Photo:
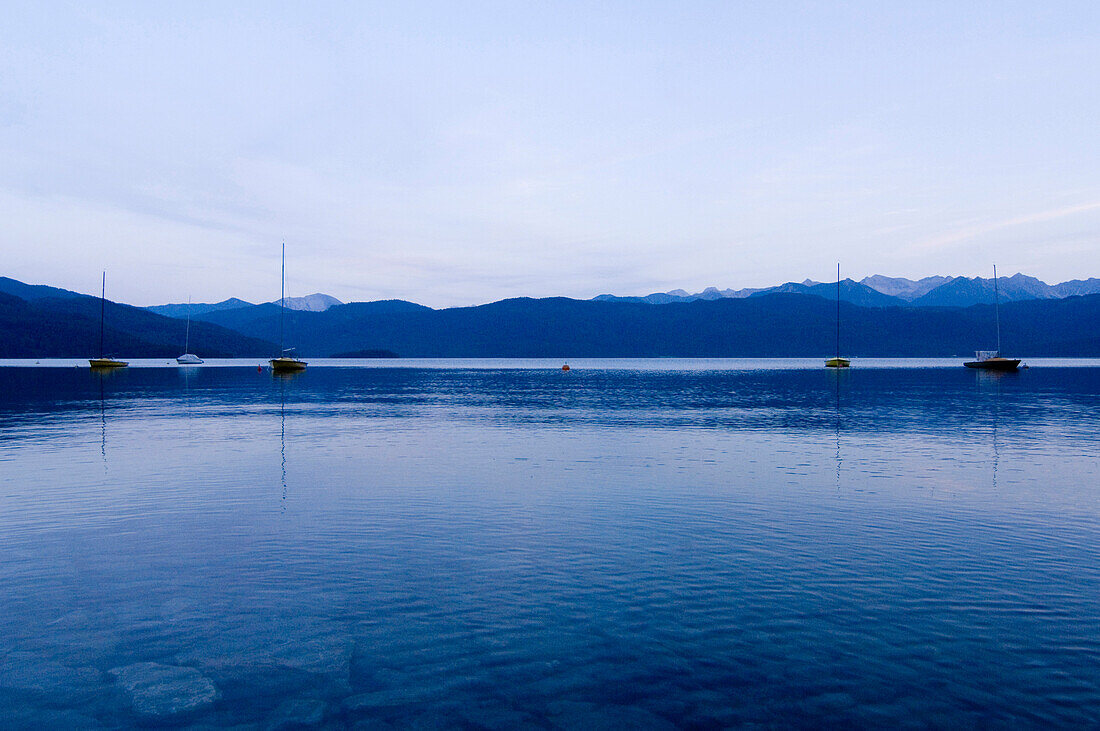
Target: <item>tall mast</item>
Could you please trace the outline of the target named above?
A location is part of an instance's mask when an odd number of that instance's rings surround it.
[[[838,261],[837,288],[837,307],[836,330],[836,356],[839,360],[840,354],[839,344],[840,334],[840,297],[841,289],[840,264]]]
[[[100,344],[99,353],[100,357],[104,357],[104,331],[105,309],[105,270],[102,276],[101,301],[101,321]]]
[[[1000,354],[1001,344],[999,322],[999,292],[996,269],[995,263],[993,267],[994,273],[995,305],[995,314],[996,340],[998,355]]]
[[[280,350],[279,357],[283,356],[284,348],[284,328],[285,306],[285,240],[282,244],[282,258],[281,281],[280,312]]]
[[[184,352],[187,353],[189,352],[189,335],[190,317],[191,301],[191,297],[189,296],[188,304],[187,317],[187,322],[185,334],[185,345]]]

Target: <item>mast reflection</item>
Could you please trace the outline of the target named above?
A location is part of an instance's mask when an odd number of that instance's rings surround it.
[[[90,370],[97,382],[99,393],[100,441],[100,449],[105,475],[108,471],[108,461],[106,451],[107,434],[106,405],[106,384],[107,380],[119,376],[120,372],[113,369],[93,369]]]
[[[286,391],[288,382],[300,374],[293,372],[273,372],[273,377],[278,380],[280,396],[280,458],[282,491],[281,496],[281,512],[286,513],[286,501],[288,493],[287,474],[286,441],[286,413],[285,409],[286,403]]]
[[[999,454],[999,437],[1000,405],[1005,379],[1012,378],[1019,378],[1020,374],[1016,372],[978,371],[976,382],[979,391],[991,394],[990,426],[992,474],[991,478],[992,488],[996,491],[998,484]]]
[[[834,423],[835,449],[836,487],[839,492],[841,484],[842,458],[841,443],[841,397],[842,379],[849,377],[849,372],[845,369],[830,369],[830,374],[834,379]]]

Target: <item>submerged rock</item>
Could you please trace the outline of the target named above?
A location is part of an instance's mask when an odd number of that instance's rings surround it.
[[[128,694],[134,711],[142,715],[160,717],[194,711],[212,704],[218,697],[218,692],[213,683],[194,668],[164,665],[151,662],[143,662],[113,669],[109,671]]]

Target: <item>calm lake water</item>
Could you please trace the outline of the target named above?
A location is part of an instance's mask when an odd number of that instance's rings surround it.
[[[717,728],[733,726],[1095,726],[1100,724],[1100,367],[1095,363],[1033,361],[1030,371],[996,377],[944,362],[870,361],[838,374],[813,361],[660,361],[577,361],[567,374],[555,364],[501,361],[315,364],[298,377],[276,378],[250,361],[192,368],[147,367],[100,375],[72,367],[0,367],[0,727],[148,727]]]

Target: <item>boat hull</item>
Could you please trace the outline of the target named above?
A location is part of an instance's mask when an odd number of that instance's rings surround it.
[[[90,368],[104,370],[128,367],[128,362],[120,361],[108,358],[101,358],[97,359],[89,359]]]
[[[975,369],[995,371],[1017,371],[1021,359],[995,358],[983,360],[964,362],[964,366],[970,368]]]
[[[833,358],[825,361],[825,367],[832,368],[845,368],[850,367],[850,362],[848,359],[840,358]]]
[[[283,357],[269,360],[269,364],[273,372],[278,373],[286,373],[299,372],[305,370],[307,363],[303,361],[293,358]]]
[[[185,354],[176,358],[177,363],[181,365],[191,365],[204,364],[203,360],[192,354]]]

